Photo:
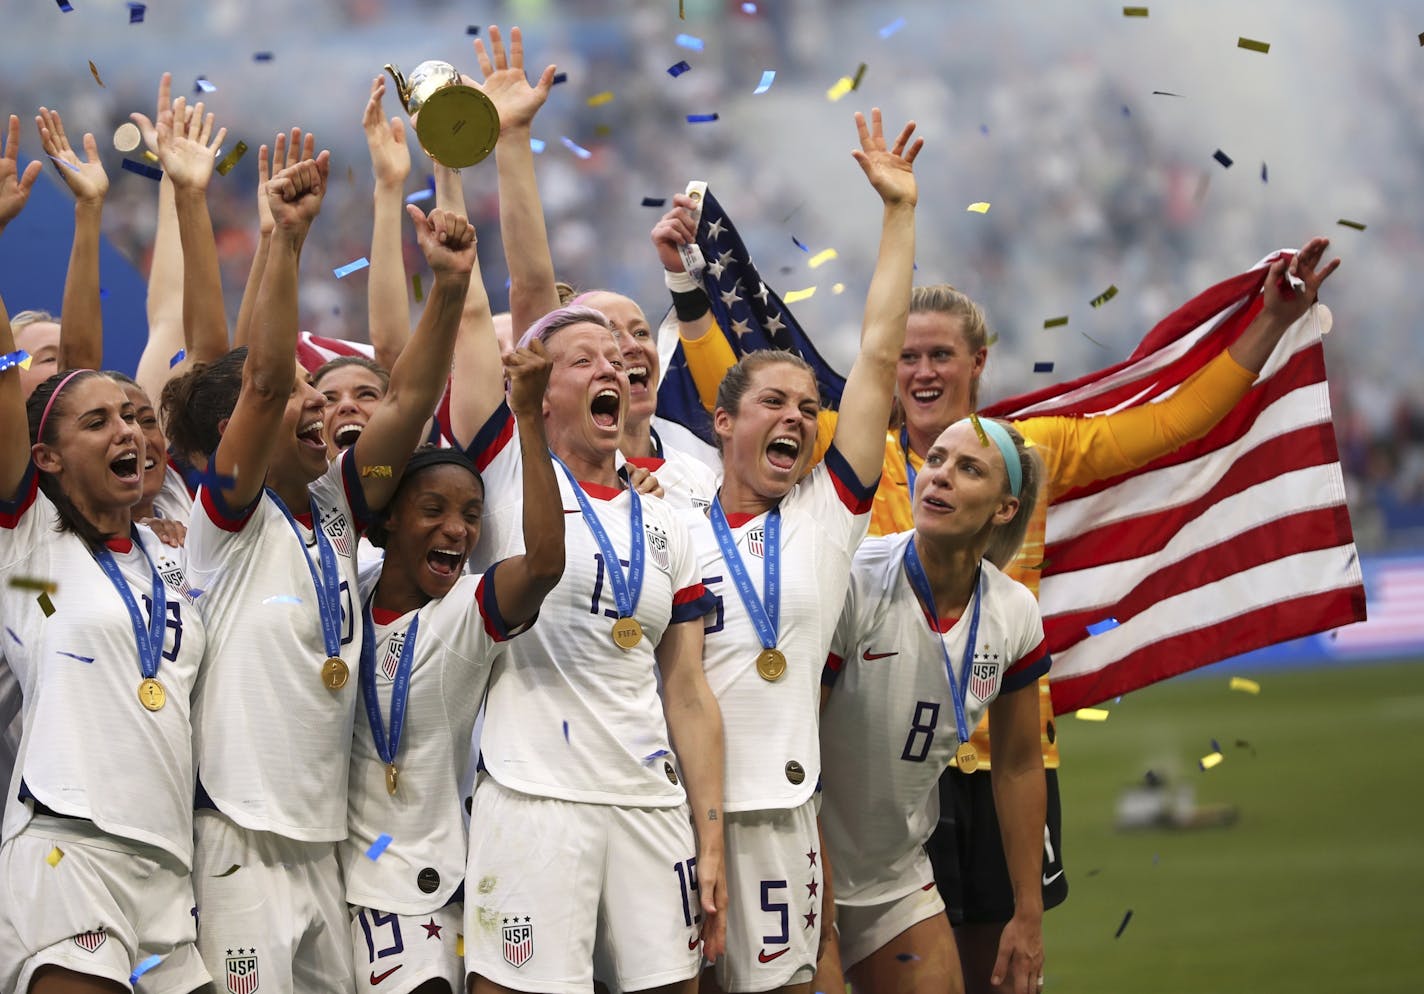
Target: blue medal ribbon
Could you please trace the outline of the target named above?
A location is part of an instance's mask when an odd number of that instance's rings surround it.
[[[758,597],[738,548],[718,495],[710,506],[709,517],[727,568],[764,649],[776,648],[779,623],[779,600],[780,578],[779,563],[781,518],[779,507],[773,508],[767,515],[764,527],[763,586],[763,599]]]
[[[629,487],[630,507],[630,548],[628,573],[624,574],[618,554],[574,474],[562,460],[551,452],[551,457],[567,477],[582,513],[582,517],[599,547],[605,565],[619,618],[633,618],[640,596],[644,575],[645,541],[641,501],[635,489]]]
[[[375,685],[375,632],[370,602],[363,605],[363,623],[364,635],[360,658],[360,680],[363,699],[379,757],[388,766],[394,763],[399,750],[414,658],[419,619],[417,614],[408,627],[398,660],[393,688],[389,732],[387,736]]]
[[[314,533],[322,566],[319,573],[306,551],[305,542],[298,524],[293,515],[275,491],[267,487],[265,492],[282,512],[299,542],[304,562],[308,565],[316,593],[326,653],[328,657],[339,657],[341,608],[340,601],[340,575],[334,547],[320,526],[320,516],[314,497],[310,505]]]
[[[911,450],[907,425],[902,424],[899,437],[900,443],[904,456],[908,490],[913,502],[913,496],[917,475],[911,461]]]
[[[136,642],[142,676],[146,679],[153,679],[159,671],[166,624],[166,587],[159,572],[141,543],[137,530],[131,526],[131,539],[149,564],[151,575],[151,609],[147,625],[130,588],[110,550],[102,546],[95,554],[96,560],[120,596],[129,614]]]
[[[971,620],[962,668],[964,679],[963,685],[956,679],[949,654],[943,637],[934,621],[937,617],[932,590],[916,550],[914,538],[910,538],[904,556],[904,565],[907,576],[923,608],[943,654],[955,715],[957,733],[961,744],[969,742],[970,730],[967,724],[965,709],[969,671],[972,665],[983,592],[982,564],[976,572]]]

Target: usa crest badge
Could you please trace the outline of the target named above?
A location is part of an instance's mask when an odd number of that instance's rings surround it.
[[[89,953],[93,953],[104,944],[106,937],[105,931],[102,928],[73,936],[73,940],[77,946]]]
[[[750,554],[759,558],[764,558],[764,540],[765,532],[763,526],[758,526],[747,533],[746,537],[747,545],[747,549]]]
[[[346,515],[338,509],[334,509],[321,516],[321,527],[327,535],[336,551],[341,555],[348,558],[354,556],[355,540],[355,535]]]
[[[502,933],[502,951],[504,959],[515,968],[521,968],[532,956],[532,924],[529,916],[519,917],[503,918]]]
[[[230,994],[253,994],[258,990],[259,982],[258,959],[255,948],[250,950],[239,948],[235,955],[229,954],[226,958],[226,986]]]
[[[649,525],[645,530],[647,548],[652,559],[657,566],[664,570],[669,569],[669,551],[668,536],[655,526]]]
[[[995,661],[975,661],[972,666],[968,686],[968,691],[972,696],[981,701],[989,700],[996,692],[999,682],[999,663]]]
[[[398,668],[399,659],[404,646],[406,635],[405,631],[391,634],[386,643],[386,650],[378,670],[379,674],[387,682],[393,682]]]

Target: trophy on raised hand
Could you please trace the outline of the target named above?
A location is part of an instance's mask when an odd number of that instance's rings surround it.
[[[407,78],[394,64],[385,65],[396,85],[397,94],[409,113],[420,145],[436,161],[449,168],[458,169],[480,162],[494,149],[500,129],[498,112],[493,103],[481,90],[464,82],[458,70],[447,62],[427,61],[418,65]]]

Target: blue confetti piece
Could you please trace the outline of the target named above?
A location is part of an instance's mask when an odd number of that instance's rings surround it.
[[[652,207],[657,208],[665,206],[666,202],[666,198],[643,197],[641,202],[641,206],[646,207]]]
[[[195,81],[195,92],[208,93],[216,92],[218,88],[214,84],[204,77],[199,76]]]
[[[78,166],[52,155],[50,157],[56,164],[77,172],[79,171]]]
[[[404,201],[408,204],[412,204],[432,199],[435,195],[434,190],[428,189],[421,189],[407,196]]]
[[[190,588],[188,592],[189,597],[193,600],[195,600],[202,596],[205,592],[202,588]]]
[[[530,142],[532,151],[536,154],[542,153],[546,147],[546,142],[543,140],[531,137]]]
[[[366,257],[362,257],[354,261],[343,266],[337,267],[333,270],[335,277],[339,279],[358,271],[369,267],[369,261]]]
[[[989,135],[989,129],[987,124],[981,124],[979,128],[981,134],[986,136]]]
[[[567,72],[558,72],[553,79],[551,85],[558,85],[567,82],[568,78]]]
[[[1210,740],[1211,746],[1213,752],[1222,752],[1218,742],[1214,738]]]
[[[186,358],[186,349],[181,349],[170,358],[170,369],[174,367]]]
[[[1217,149],[1213,154],[1213,158],[1225,168],[1229,168],[1233,165],[1233,161],[1222,149]]]
[[[902,962],[910,962],[919,960],[919,957],[910,953],[899,953],[896,958]]]
[[[1268,183],[1268,170],[1267,165],[1264,161],[1261,166],[1260,176],[1263,183]]]
[[[1124,117],[1130,117],[1130,110],[1128,105],[1122,105],[1122,113]]]
[[[879,29],[879,36],[883,39],[887,39],[896,33],[904,27],[906,23],[905,18],[901,17]]]
[[[254,53],[253,60],[259,62],[269,62],[273,60],[273,53],[269,51],[261,51]]]
[[[1086,629],[1091,636],[1097,636],[1120,626],[1120,623],[1114,618],[1109,617],[1103,620],[1086,626]]]
[[[466,36],[479,36],[480,29],[478,25],[469,25],[466,29]]]
[[[65,0],[57,0],[58,7],[63,12],[73,12],[74,9],[72,5]]]
[[[380,856],[392,842],[392,837],[382,832],[366,851],[366,856],[373,861],[377,860]]]
[[[776,70],[764,70],[759,84],[754,91],[754,95],[765,93],[772,85],[776,76]]]
[[[757,14],[757,5],[752,2],[745,2],[741,4],[741,12],[751,15]]]
[[[1033,370],[1034,373],[1052,373],[1054,368],[1054,363],[1051,361],[1038,361],[1034,363]]]
[[[129,2],[127,5],[129,12],[129,24],[143,23],[147,5],[135,2]]]
[[[23,642],[12,628],[5,626],[5,630],[10,637],[14,640],[17,645],[23,646]]]
[[[688,62],[682,60],[669,67],[666,71],[671,76],[675,78],[688,71],[692,68]]]
[[[26,351],[22,349],[16,351],[0,355],[0,371],[19,366],[30,359],[30,354]]]
[[[56,654],[88,664],[92,664],[95,658],[65,651],[56,650]]]
[[[1133,915],[1133,911],[1130,908],[1126,913],[1114,935],[1115,939],[1120,937],[1123,933]]]
[[[809,249],[807,245],[794,236],[792,236],[792,241],[798,248],[804,252],[809,253]]]
[[[135,968],[129,979],[130,985],[135,984],[142,975],[158,965],[163,958],[156,954],[148,957],[139,963]]]
[[[686,34],[678,34],[675,39],[676,46],[695,51],[704,51],[704,41],[698,37]]]
[[[161,180],[163,175],[162,170],[144,163],[124,157],[121,164],[122,168],[126,170],[156,181]]]
[[[645,765],[651,763],[657,759],[670,754],[669,750],[665,749],[660,749],[644,757],[642,761]]]
[[[585,160],[591,158],[592,153],[575,142],[570,138],[566,136],[561,138],[561,143],[578,157]]]
[[[562,721],[562,732],[567,744],[569,741],[569,724],[567,720]]]
[[[107,288],[101,287],[99,292],[101,301],[109,299],[110,292]]]
[[[686,117],[687,123],[707,123],[719,120],[719,113],[708,113],[706,114],[688,114]]]

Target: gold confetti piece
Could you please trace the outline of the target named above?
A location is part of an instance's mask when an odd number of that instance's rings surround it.
[[[1251,39],[1243,37],[1238,37],[1238,47],[1240,48],[1265,54],[1269,53],[1270,43]]]
[[[834,295],[838,295],[844,292],[845,288],[844,283],[834,283],[831,289]]]
[[[678,8],[679,18],[681,20],[685,20],[685,0],[679,0]]]
[[[966,210],[968,212],[972,212],[984,214],[989,211],[991,204],[988,202],[977,202],[969,204]]]
[[[850,76],[843,76],[830,88],[827,91],[827,97],[830,101],[834,102],[838,101],[847,95],[854,87],[854,82]]]
[[[1230,680],[1230,689],[1234,691],[1239,690],[1257,696],[1260,692],[1260,685],[1255,681],[1249,679],[1238,677],[1232,677]]]
[[[592,107],[598,107],[609,103],[614,100],[614,93],[611,91],[604,91],[588,98],[586,102],[587,106]]]
[[[997,332],[991,335],[986,343],[987,347],[992,348],[998,342],[1000,337]]]
[[[46,617],[52,616],[55,612],[55,608],[47,592],[41,592],[38,596],[37,601],[42,611]]]
[[[361,477],[366,478],[391,478],[393,475],[393,470],[391,466],[387,465],[370,465],[361,467],[360,472]]]
[[[150,163],[157,163],[160,161],[157,155],[152,152],[152,151],[145,149],[142,154],[143,158]]]
[[[1106,709],[1090,708],[1080,708],[1074,712],[1075,717],[1081,720],[1096,722],[1103,722],[1107,720],[1110,712]]]
[[[609,125],[601,124],[595,127],[595,134],[599,137],[609,137],[612,133],[612,129]]]
[[[861,84],[867,70],[867,63],[860,63],[852,80],[851,88],[853,91],[858,89]]]
[[[220,175],[227,176],[248,149],[246,143],[239,140],[235,147],[216,165],[216,170]]]
[[[810,298],[815,294],[817,288],[813,286],[802,290],[790,291],[783,296],[783,302],[788,305]]]
[[[1043,328],[1047,329],[1056,327],[1067,326],[1070,317],[1066,315],[1044,320]]]
[[[57,867],[58,863],[62,860],[65,854],[59,847],[55,846],[51,850],[47,856],[46,861],[51,868]]]
[[[91,60],[89,60],[88,64],[91,74],[98,85],[105,87],[95,63]]]
[[[1090,305],[1095,308],[1099,307],[1116,296],[1118,292],[1118,288],[1114,285],[1110,285],[1106,290],[1090,301]]]
[[[114,133],[113,144],[117,151],[127,153],[135,150],[141,142],[141,134],[137,125],[130,121],[119,126]]]
[[[354,167],[348,165],[347,176],[348,183],[353,186],[355,185],[355,180]]]
[[[412,275],[412,282],[414,294],[414,300],[418,303],[423,301],[424,295],[421,275],[418,273]]]
[[[216,875],[216,878],[220,878],[227,877],[238,871],[240,868],[240,864],[233,864],[221,874]]]
[[[28,356],[18,364],[22,370],[28,371],[33,360],[33,356]]]
[[[1355,230],[1362,231],[1366,230],[1366,224],[1355,221],[1341,218],[1337,220],[1337,224],[1343,226],[1351,228]]]
[[[456,945],[456,955],[459,959],[464,957],[464,939],[463,934],[457,934]]]
[[[1220,764],[1224,759],[1223,754],[1218,751],[1204,756],[1200,761],[1200,767],[1204,770],[1208,770]]]
[[[1144,6],[1123,6],[1123,17],[1149,17],[1149,8]]]
[[[817,268],[826,262],[839,258],[836,250],[832,248],[828,248],[814,255],[807,263],[810,268]]]
[[[990,443],[987,435],[977,414],[977,413],[970,412],[969,418],[978,436],[981,446],[987,447]]]
[[[53,594],[57,593],[58,585],[53,581],[30,577],[17,576],[11,579],[9,584],[12,588],[24,590],[31,590],[44,593]]]

